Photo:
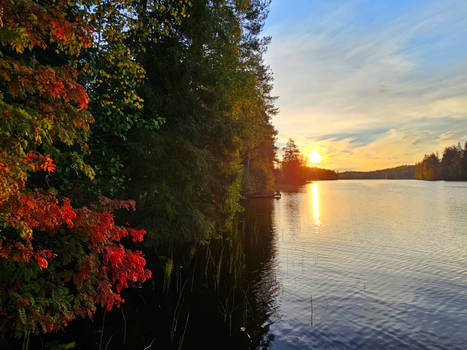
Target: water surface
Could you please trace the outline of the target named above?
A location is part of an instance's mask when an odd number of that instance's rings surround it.
[[[306,184],[294,193],[283,193],[282,199],[275,201],[272,210],[273,248],[275,252],[274,264],[264,278],[274,278],[279,288],[271,304],[277,308],[271,319],[270,333],[274,338],[270,346],[274,349],[467,349],[467,183],[453,182],[394,181],[376,180],[341,180]]]

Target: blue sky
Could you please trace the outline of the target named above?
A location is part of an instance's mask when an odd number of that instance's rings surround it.
[[[278,144],[282,146],[289,138],[293,138],[305,154],[316,148],[324,157],[322,166],[335,169],[351,169],[368,170],[413,163],[422,159],[425,153],[442,150],[447,145],[467,141],[467,1],[450,0],[428,1],[398,1],[272,0],[271,11],[265,27],[265,34],[273,38],[265,59],[275,75],[274,95],[279,96],[277,103],[280,111],[273,121],[279,132]]]

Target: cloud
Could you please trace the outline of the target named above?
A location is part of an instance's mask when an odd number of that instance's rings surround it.
[[[279,141],[284,142],[291,137],[304,148],[321,147],[331,148],[331,142],[345,150],[344,154],[328,153],[325,158],[335,157],[334,163],[338,168],[351,161],[366,169],[386,164],[375,154],[366,162],[357,159],[364,150],[370,153],[392,146],[399,151],[385,161],[387,165],[411,162],[415,154],[426,153],[452,139],[440,138],[440,132],[448,132],[454,125],[443,124],[443,118],[455,124],[457,131],[453,137],[462,137],[467,134],[467,44],[467,5],[464,1],[415,2],[413,7],[388,1],[383,7],[380,2],[350,1],[342,5],[334,1],[318,2],[317,8],[311,8],[308,2],[293,1],[309,10],[311,15],[293,13],[283,20],[276,12],[266,34],[274,37],[266,60],[275,74],[275,94],[279,96],[280,113],[273,120],[279,131]],[[284,10],[291,2],[278,1],[272,12]],[[428,149],[408,153],[401,150],[420,147]]]
[[[450,117],[442,117],[438,118],[424,118],[399,124],[394,128],[386,130],[380,129],[374,130],[370,129],[364,132],[353,134],[331,134],[311,140],[312,147],[316,149],[325,156],[321,166],[339,170],[372,170],[396,166],[404,164],[413,164],[421,160],[426,154],[438,151],[442,152],[445,147],[455,144],[459,141],[467,141],[467,126],[462,119]]]
[[[329,140],[340,140],[349,139],[351,143],[355,146],[368,144],[369,143],[388,131],[388,128],[380,128],[378,129],[373,129],[363,130],[359,132],[349,133],[344,133],[346,132],[339,133],[325,134],[318,137],[309,137],[308,139],[312,142],[316,141]]]
[[[323,153],[329,154],[328,158],[323,162],[323,166],[339,170],[371,170],[397,166],[403,164],[412,164],[423,157],[424,153],[422,139],[419,135],[409,131],[399,131],[395,129],[391,129],[375,140],[365,145],[354,147],[350,138],[337,141],[335,139],[319,141],[318,144]],[[417,139],[417,141],[410,149],[405,145]],[[401,162],[401,159],[407,159],[407,162]]]

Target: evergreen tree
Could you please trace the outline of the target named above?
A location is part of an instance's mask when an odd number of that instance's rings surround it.
[[[305,161],[298,147],[295,143],[293,139],[289,139],[286,145],[283,149],[284,152],[283,157],[281,164],[281,172],[282,180],[288,183],[302,183],[305,179],[304,175],[304,171]]]
[[[428,180],[467,180],[467,142],[463,150],[460,143],[456,146],[450,146],[445,148],[442,159],[440,160],[437,154],[426,155],[423,161],[415,165],[415,178],[419,179]]]
[[[271,96],[271,75],[261,60],[268,40],[262,40],[259,35],[267,10],[268,2],[256,1],[233,2],[196,0],[186,10],[187,19],[173,24],[170,34],[153,32],[151,39],[142,43],[144,49],[136,58],[147,74],[138,94],[145,100],[141,115],[142,125],[163,124],[160,130],[143,127],[132,127],[126,134],[127,140],[117,153],[122,164],[119,174],[126,174],[126,196],[138,198],[138,216],[134,221],[148,223],[153,239],[186,240],[203,240],[219,233],[228,232],[235,216],[241,209],[239,202],[242,193],[269,191],[274,181],[273,171],[275,131],[270,122],[270,117],[275,111]],[[164,14],[155,14],[158,22],[165,22]],[[172,1],[161,1],[169,6]]]

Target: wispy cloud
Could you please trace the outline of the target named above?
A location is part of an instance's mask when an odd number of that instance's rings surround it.
[[[454,121],[457,130],[449,141],[454,143],[454,137],[465,137],[467,133],[467,5],[464,1],[420,2],[411,8],[395,1],[380,2],[352,1],[344,3],[331,1],[320,3],[312,8],[308,1],[276,1],[267,32],[274,38],[266,59],[275,73],[275,92],[279,97],[280,112],[274,121],[279,130],[279,137],[281,142],[292,136],[302,148],[320,147],[332,166],[338,168],[350,167],[365,169],[389,166],[415,161],[417,157],[443,144],[447,137],[440,134],[449,131]],[[436,127],[443,118],[450,121],[440,129]],[[293,12],[284,10],[283,6],[296,6]],[[394,149],[390,157],[384,152],[385,148]],[[296,11],[301,5],[310,15]],[[336,146],[342,151],[342,155],[335,151]]]

